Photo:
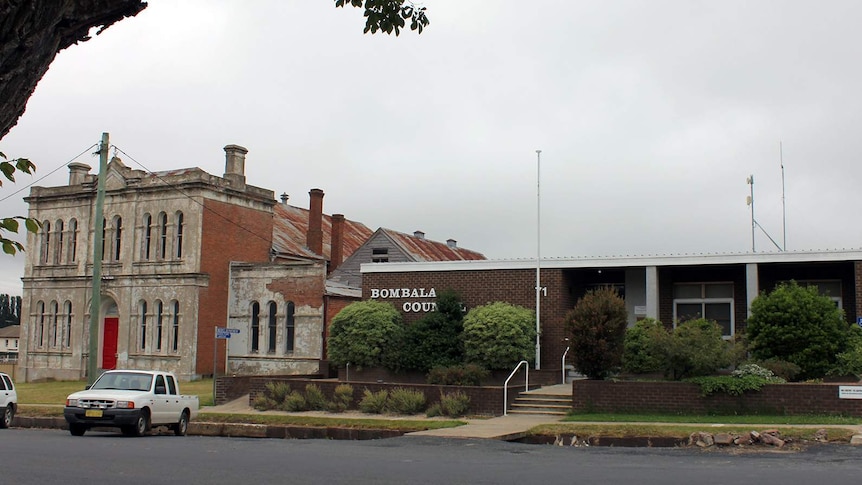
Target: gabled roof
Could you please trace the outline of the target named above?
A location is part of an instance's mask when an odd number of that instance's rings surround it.
[[[309,216],[309,210],[285,204],[276,204],[273,209],[273,246],[280,257],[292,257],[330,260],[331,254],[332,228],[332,217],[324,213],[322,218],[323,246],[323,255],[316,254],[307,247],[307,236]],[[343,259],[347,258],[366,241],[372,232],[368,227],[361,223],[345,219],[344,223],[343,244]]]
[[[384,233],[408,255],[418,262],[444,261],[483,260],[487,259],[484,255],[478,252],[467,249],[457,247],[454,243],[452,245],[427,239],[416,235],[412,235],[384,228],[380,228],[377,232]]]
[[[0,338],[19,338],[20,334],[20,325],[13,325],[1,328],[0,329]]]

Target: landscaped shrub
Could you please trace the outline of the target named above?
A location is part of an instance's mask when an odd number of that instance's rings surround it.
[[[829,375],[838,376],[853,376],[857,378],[862,377],[862,329],[855,327],[850,331],[850,339],[845,352],[839,353],[836,357],[836,365],[829,371]]]
[[[684,378],[709,375],[729,365],[730,361],[728,350],[728,343],[722,339],[722,328],[715,322],[704,319],[694,319],[679,324],[670,337],[662,345],[662,352],[667,356],[666,375],[675,380],[679,380]]]
[[[392,304],[371,300],[352,303],[339,312],[331,321],[328,344],[328,354],[332,363],[342,366],[348,363],[360,369],[364,367],[393,367],[397,357],[397,352],[401,345],[403,334],[402,317]]]
[[[326,410],[329,406],[329,405],[321,389],[315,384],[307,384],[305,388],[305,394],[306,406],[308,410]]]
[[[308,410],[308,405],[306,400],[304,396],[298,391],[292,391],[285,399],[281,407],[282,410],[290,412],[299,412]]]
[[[535,357],[535,314],[531,310],[503,302],[495,302],[487,305],[475,307],[463,318],[464,329],[463,334],[465,357],[467,362],[479,364],[490,370],[510,370],[522,360],[533,361]]]
[[[624,301],[611,286],[588,291],[565,317],[566,328],[570,335],[572,358],[575,368],[590,379],[602,379],[619,370],[623,353],[623,346],[627,323],[627,313]]]
[[[465,415],[469,410],[470,399],[468,395],[459,391],[446,394],[441,394],[440,404],[441,414],[449,417],[459,417]]]
[[[367,389],[364,389],[363,396],[359,403],[359,409],[363,412],[371,414],[383,414],[386,410],[386,406],[389,395],[388,390],[381,390],[375,393]]]
[[[463,303],[459,295],[449,288],[437,294],[436,309],[405,328],[404,343],[401,347],[398,359],[398,367],[405,370],[413,370],[421,372],[427,372],[434,367],[441,366],[450,366],[460,364],[464,358],[464,350],[462,338],[463,326]]]
[[[766,360],[756,361],[757,364],[772,371],[775,376],[785,379],[787,381],[793,381],[798,376],[802,369],[798,365],[776,358],[771,358]]]
[[[389,394],[386,404],[386,412],[396,414],[411,415],[419,413],[425,410],[426,404],[426,399],[424,393],[412,389],[394,388]]]
[[[622,358],[623,371],[638,374],[660,372],[664,370],[666,357],[661,350],[661,342],[669,338],[668,333],[664,326],[660,321],[650,318],[646,318],[636,322],[634,326],[627,329],[624,340],[624,350]]]
[[[343,412],[350,408],[353,402],[353,395],[354,391],[353,387],[348,384],[341,384],[336,386],[333,392],[333,398],[329,405],[330,412]]]
[[[488,370],[476,364],[466,364],[450,367],[436,367],[432,369],[427,376],[427,381],[429,384],[462,386],[477,386],[481,385],[482,380],[487,378],[491,374]]]
[[[748,363],[740,366],[728,376],[705,376],[688,379],[687,381],[700,385],[702,394],[705,396],[722,392],[731,395],[740,395],[747,391],[759,391],[763,385],[771,383],[785,383],[785,379],[775,376],[772,371],[768,369],[753,363]]]
[[[814,286],[803,287],[792,281],[780,284],[770,293],[760,294],[752,303],[746,330],[754,358],[761,359],[778,358],[796,364],[801,368],[800,377],[804,379],[820,378],[838,365],[837,355],[847,350],[850,326],[844,319],[843,313],[830,298],[820,295]]]
[[[265,386],[264,392],[260,395],[256,397],[254,404],[254,408],[258,410],[267,410],[279,408],[281,407],[286,397],[290,394],[291,390],[290,385],[285,382],[268,382]]]

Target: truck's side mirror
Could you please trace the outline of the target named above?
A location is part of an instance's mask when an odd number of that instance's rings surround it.
[[[89,384],[87,384],[84,389],[85,390],[89,390],[91,387],[91,385]]]

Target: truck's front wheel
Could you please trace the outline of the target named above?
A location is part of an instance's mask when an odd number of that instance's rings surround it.
[[[186,435],[188,429],[189,419],[189,412],[184,410],[181,415],[179,420],[174,426],[174,432],[176,436],[182,436]]]
[[[76,436],[83,436],[87,430],[86,426],[79,424],[70,424],[69,429],[71,435]]]
[[[138,416],[133,428],[133,435],[138,437],[143,436],[146,434],[150,427],[149,420],[149,414],[146,410],[142,410]]]
[[[14,411],[13,404],[9,403],[5,409],[3,409],[3,415],[1,420],[0,418],[0,428],[7,428],[11,426],[14,418]]]

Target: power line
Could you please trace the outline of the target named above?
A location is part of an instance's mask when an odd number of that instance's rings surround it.
[[[22,187],[18,190],[0,199],[0,202],[2,202],[42,181],[62,168],[66,167],[70,163],[79,157],[98,145],[98,143],[95,143],[80,153],[69,160],[43,176],[28,184]]]

